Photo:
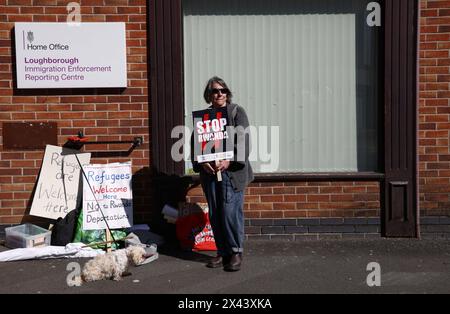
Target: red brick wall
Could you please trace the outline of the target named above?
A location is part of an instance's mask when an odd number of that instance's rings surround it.
[[[245,218],[305,218],[318,217],[322,218],[329,217],[379,217],[380,213],[379,192],[379,184],[376,182],[301,182],[289,183],[254,183],[246,190],[245,203]],[[206,202],[204,198],[200,187],[196,187],[189,192],[189,200],[195,202]]]
[[[106,162],[132,160],[135,175],[134,194],[136,221],[146,221],[150,216],[149,147],[147,71],[146,52],[146,0],[80,0],[82,21],[126,21],[129,88],[124,91],[112,90],[106,92],[94,89],[74,90],[64,90],[62,94],[55,92],[44,92],[37,96],[13,90],[11,43],[11,31],[15,21],[66,21],[66,4],[71,1],[51,0],[0,0],[0,121],[56,121],[58,125],[58,143],[63,144],[69,135],[75,135],[80,129],[92,140],[128,140],[136,136],[143,136],[145,145],[134,151],[129,158],[112,158],[94,159],[93,162]],[[440,1],[422,0],[420,46],[420,145],[420,204],[423,215],[450,215],[450,154],[449,150],[450,80],[450,1]],[[337,217],[379,217],[379,184],[375,182],[299,182],[295,183],[253,183],[247,191],[245,209],[247,218]],[[31,219],[26,213],[30,205],[30,199],[43,155],[43,151],[7,151],[0,147],[0,224],[20,223]],[[204,201],[200,188],[196,187],[188,193],[190,201]],[[125,150],[128,146],[112,146],[90,147],[90,150]],[[0,144],[4,143],[0,133]]]
[[[437,215],[443,215],[450,216],[450,151],[449,147],[450,133],[450,51],[450,1],[438,0],[440,1],[421,0],[420,37],[420,92],[419,145],[420,171],[419,175],[420,193],[420,204],[422,216]]]
[[[82,22],[126,22],[128,74],[128,88],[124,91],[113,89],[107,91],[94,89],[42,91],[30,96],[25,92],[13,89],[11,42],[11,31],[15,22],[23,21],[30,22],[65,22],[67,18],[66,6],[71,0],[0,0],[0,121],[24,122],[29,121],[56,121],[58,125],[58,145],[64,144],[69,136],[75,135],[81,130],[93,141],[116,140],[131,140],[136,136],[144,136],[144,146],[135,150],[128,158],[112,158],[92,159],[96,163],[132,160],[136,180],[133,184],[136,220],[145,220],[150,202],[148,182],[149,150],[148,106],[146,40],[147,32],[146,15],[146,0],[78,0],[81,6]],[[0,224],[12,224],[35,219],[24,214],[28,211],[31,204],[30,198],[40,167],[43,155],[43,150],[27,151],[3,151],[3,139],[0,138],[1,145],[0,156]],[[88,146],[88,151],[120,150],[128,150],[131,144],[108,145]]]

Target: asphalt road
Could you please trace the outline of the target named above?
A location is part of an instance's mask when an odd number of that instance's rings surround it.
[[[353,294],[392,293],[397,294],[424,293],[428,294],[441,293],[450,293],[450,241],[444,239],[428,240],[418,240],[404,239],[399,240],[373,239],[349,240],[342,240],[286,242],[276,241],[247,241],[241,272],[228,273],[220,269],[209,269],[205,267],[206,258],[213,253],[196,253],[179,251],[176,247],[167,245],[159,248],[159,259],[146,265],[130,268],[132,275],[118,282],[110,280],[86,283],[79,287],[69,287],[66,280],[71,273],[65,269],[70,262],[77,262],[81,266],[88,260],[84,259],[64,259],[40,260],[0,263],[0,293],[5,294],[17,293],[38,294],[83,294],[90,293],[113,294],[196,294],[243,294],[247,295],[270,294]],[[378,262],[380,276],[376,277],[376,268],[367,269],[369,263]],[[368,276],[370,282],[376,284],[378,278],[380,286],[369,287],[367,283]],[[6,250],[0,246],[0,251]]]

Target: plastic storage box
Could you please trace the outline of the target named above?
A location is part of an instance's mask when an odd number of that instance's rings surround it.
[[[28,248],[41,247],[50,245],[51,239],[51,231],[45,229],[38,226],[26,223],[22,225],[6,228],[5,227],[6,237],[6,246],[10,248]]]

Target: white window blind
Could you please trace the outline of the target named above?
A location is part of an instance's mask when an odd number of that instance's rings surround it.
[[[233,101],[246,109],[250,122],[257,130],[264,126],[279,126],[279,138],[263,139],[261,133],[252,134],[253,149],[261,149],[262,140],[269,144],[268,153],[275,159],[277,154],[273,151],[278,145],[278,167],[268,172],[349,172],[377,170],[378,46],[377,30],[366,25],[367,1],[347,0],[306,0],[300,1],[232,0],[222,1],[200,0],[184,0],[183,5],[184,49],[184,88],[186,125],[192,125],[192,111],[204,109],[203,91],[208,79],[216,75],[224,79],[234,93]],[[267,156],[263,158],[259,151],[253,151],[252,164],[256,172],[266,172]]]

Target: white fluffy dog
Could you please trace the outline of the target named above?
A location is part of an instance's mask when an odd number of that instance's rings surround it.
[[[130,246],[124,249],[120,249],[103,255],[99,255],[85,264],[82,271],[81,281],[86,282],[109,279],[117,280],[121,280],[122,276],[126,275],[129,266],[142,264],[149,256],[143,247],[139,246]]]

